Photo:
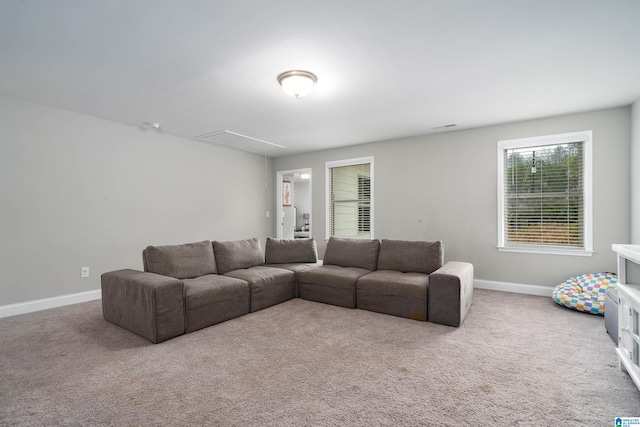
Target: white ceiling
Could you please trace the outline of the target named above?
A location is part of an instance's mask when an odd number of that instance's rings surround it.
[[[165,133],[190,138],[225,130],[287,147],[270,153],[274,156],[444,131],[431,128],[455,122],[460,129],[630,104],[640,96],[640,1],[636,0],[252,0],[0,0],[0,94],[137,126],[145,122],[160,122]],[[275,76],[288,69],[306,69],[318,75],[318,83],[310,95],[299,100],[284,95]]]

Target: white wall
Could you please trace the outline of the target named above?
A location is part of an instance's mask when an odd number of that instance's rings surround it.
[[[631,168],[631,237],[629,243],[636,244],[640,244],[640,98],[632,105],[631,124],[632,131],[631,142],[630,166]]]
[[[269,159],[265,186],[265,160],[260,156],[149,131],[144,132],[134,127],[0,96],[0,306],[99,289],[101,273],[122,268],[142,269],[141,250],[148,245],[176,244],[204,240],[231,240],[258,236],[263,241],[274,230],[273,217],[266,219],[265,210],[273,211],[274,200],[272,163]],[[81,266],[90,266],[91,277],[80,279]]]
[[[355,146],[275,159],[275,170],[288,170],[313,164],[313,205],[314,231],[322,257],[325,247],[325,162],[374,155],[375,238],[442,240],[446,246],[445,259],[468,261],[474,263],[476,279],[550,286],[580,273],[616,270],[616,258],[610,247],[612,243],[627,242],[630,237],[630,173],[628,160],[630,151],[630,108],[624,107],[516,123]],[[580,257],[497,252],[497,141],[502,140],[578,131],[594,130],[594,256]]]

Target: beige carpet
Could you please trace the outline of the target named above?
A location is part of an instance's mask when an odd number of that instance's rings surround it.
[[[185,425],[255,426],[370,426],[379,425],[408,426],[483,425],[514,426],[613,426],[616,416],[640,416],[640,393],[627,375],[619,370],[613,342],[605,332],[603,318],[564,309],[546,298],[476,289],[472,308],[461,329],[357,310],[346,309],[297,299],[156,345],[102,320],[100,301],[0,319],[0,425],[136,426]]]

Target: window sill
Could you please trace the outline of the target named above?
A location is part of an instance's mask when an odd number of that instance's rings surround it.
[[[527,253],[536,254],[556,255],[573,256],[593,256],[594,250],[574,249],[555,247],[547,247],[533,246],[523,247],[525,246],[512,247],[498,246],[497,249],[501,252]]]
[[[333,237],[341,239],[363,240],[374,240],[374,237],[372,236],[328,236],[330,237],[325,237],[325,242],[328,242],[331,237]]]

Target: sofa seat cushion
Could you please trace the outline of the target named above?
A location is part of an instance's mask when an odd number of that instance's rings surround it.
[[[285,263],[281,264],[265,264],[264,267],[278,268],[287,270],[292,271],[297,274],[303,271],[319,266],[319,263]]]
[[[221,242],[216,240],[213,244],[213,249],[217,265],[218,274],[224,274],[231,271],[239,269],[246,269],[255,266],[262,265],[264,261],[260,241],[256,238],[236,241],[229,241]]]
[[[244,280],[249,283],[250,289],[250,311],[254,312],[264,308],[278,304],[291,299],[294,297],[294,287],[295,275],[293,271],[279,268],[264,266],[256,266],[251,268],[235,270],[225,273],[225,276]]]
[[[248,313],[250,300],[249,291],[249,285],[246,281],[219,275],[205,275],[192,279],[184,279],[185,309],[185,316],[186,332],[190,332],[228,320]]]
[[[318,258],[315,238],[307,239],[278,240],[270,238],[267,238],[265,249],[265,264],[272,264],[310,263],[316,263]]]
[[[444,261],[444,247],[442,241],[414,241],[382,239],[380,246],[377,269],[380,270],[396,270],[402,272],[410,272],[430,274],[442,266]]]
[[[299,273],[299,286],[300,298],[335,305],[351,308],[356,308],[356,283],[358,279],[366,274],[371,273],[368,269],[353,267],[344,267],[333,265],[324,265],[308,269]]]
[[[145,271],[179,279],[191,278],[203,275],[216,273],[216,263],[211,241],[207,241],[177,245],[155,246],[148,246],[143,252],[143,260]]]
[[[429,281],[429,275],[418,273],[406,273],[390,270],[378,270],[359,278],[356,285],[357,291],[357,308],[423,321],[427,320],[427,293]]]
[[[380,245],[378,240],[368,240],[339,238],[331,237],[328,241],[323,260],[323,265],[332,265],[344,267],[355,267],[372,271],[376,270],[377,264],[378,253]]]
[[[300,272],[308,270],[310,268],[314,268],[320,265],[316,262],[312,263],[295,263],[273,264],[265,264],[265,266],[284,269],[289,270],[294,272],[294,298],[299,298],[299,276]]]

